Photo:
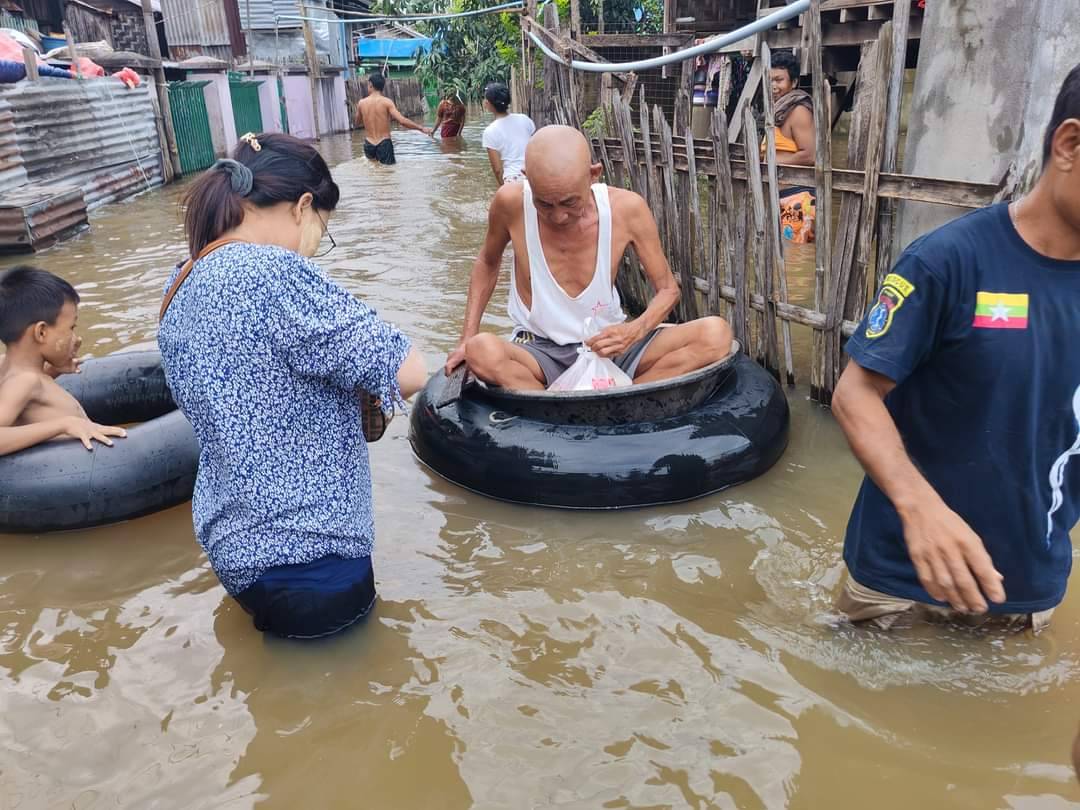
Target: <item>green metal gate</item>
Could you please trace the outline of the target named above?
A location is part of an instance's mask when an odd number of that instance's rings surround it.
[[[200,171],[209,167],[215,162],[216,157],[203,90],[210,82],[206,81],[192,82],[169,82],[168,93],[182,170],[184,174]]]
[[[254,81],[244,80],[240,74],[231,73],[229,77],[229,84],[237,136],[240,137],[249,132],[257,134],[263,132],[263,122],[259,96],[259,87],[262,81]]]

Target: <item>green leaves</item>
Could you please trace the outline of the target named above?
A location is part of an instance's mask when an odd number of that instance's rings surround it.
[[[451,89],[456,90],[463,100],[480,98],[486,84],[495,81],[509,83],[511,66],[517,64],[520,58],[520,29],[517,14],[490,14],[433,21],[421,25],[434,42],[431,52],[420,59],[416,72],[424,84],[437,86],[441,95]],[[452,11],[466,11],[482,9],[490,5],[489,0],[455,0]]]

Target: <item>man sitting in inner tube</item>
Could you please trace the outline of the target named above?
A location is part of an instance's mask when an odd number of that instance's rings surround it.
[[[541,128],[526,147],[526,181],[502,185],[490,206],[487,234],[471,275],[464,325],[459,344],[446,361],[447,374],[463,362],[482,381],[515,390],[544,390],[576,360],[583,340],[600,356],[610,358],[637,383],[662,380],[700,369],[729,355],[732,344],[732,330],[721,317],[709,317],[660,329],[681,295],[662,248],[656,223],[645,200],[636,193],[598,183],[602,167],[591,163],[588,144],[580,131],[562,125]],[[627,320],[614,284],[625,249],[632,245],[656,292],[652,302],[638,318]],[[503,251],[511,241],[514,249],[508,312],[515,329],[510,341],[479,331],[481,319],[497,283]],[[598,332],[586,341],[583,326],[589,318]]]

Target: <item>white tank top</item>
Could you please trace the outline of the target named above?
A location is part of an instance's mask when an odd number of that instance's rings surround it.
[[[524,181],[523,195],[526,244],[531,280],[531,310],[525,306],[518,292],[516,270],[512,265],[511,283],[508,313],[515,326],[515,333],[527,331],[561,345],[580,343],[585,339],[585,320],[593,318],[593,333],[626,320],[618,293],[612,281],[611,241],[612,237],[611,208],[606,184],[593,184],[592,191],[599,214],[598,240],[596,265],[591,283],[576,298],[567,294],[550,272],[541,244],[538,219],[528,182]]]

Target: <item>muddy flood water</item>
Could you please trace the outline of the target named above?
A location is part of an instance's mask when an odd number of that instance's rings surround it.
[[[302,644],[265,639],[219,585],[193,537],[190,506],[100,530],[38,537],[0,535],[0,808],[683,808],[1018,808],[1080,808],[1068,752],[1080,715],[1080,588],[1075,583],[1048,631],[1036,638],[933,627],[890,634],[838,625],[830,609],[840,576],[842,534],[861,474],[831,415],[810,403],[802,386],[788,390],[792,411],[791,445],[778,465],[759,480],[690,504],[612,514],[570,513],[500,504],[456,488],[422,469],[410,454],[406,418],[397,418],[372,452],[377,522],[375,569],[381,599],[367,623],[333,640]],[[457,339],[470,271],[494,188],[476,123],[467,127],[465,148],[450,149],[414,133],[396,134],[400,164],[392,169],[367,164],[348,135],[322,141],[344,194],[330,229],[340,246],[321,262],[331,275],[411,335],[434,369]],[[97,212],[90,231],[33,259],[74,282],[83,297],[80,319],[85,350],[98,354],[154,346],[156,313],[169,266],[184,255],[175,186]],[[506,330],[504,283],[486,320],[489,328]]]

